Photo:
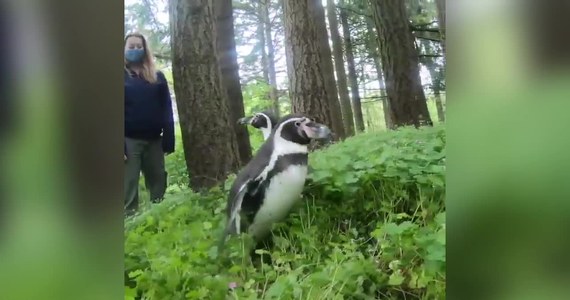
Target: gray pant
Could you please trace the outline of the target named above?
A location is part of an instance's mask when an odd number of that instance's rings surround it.
[[[150,193],[150,199],[154,202],[159,202],[163,198],[166,188],[166,177],[164,157],[164,153],[162,147],[162,139],[150,140],[144,140],[125,138],[126,142],[127,159],[125,163],[125,175],[124,179],[125,201],[125,210],[128,212],[133,212],[137,209],[139,204],[138,193],[140,172],[142,171],[145,179],[145,184]]]

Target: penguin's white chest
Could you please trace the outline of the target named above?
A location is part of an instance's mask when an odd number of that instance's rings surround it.
[[[307,165],[291,165],[288,168],[277,174],[271,180],[271,182],[266,191],[264,201],[256,215],[253,222],[249,228],[249,233],[256,237],[264,237],[271,229],[273,223],[278,222],[284,219],[295,204],[299,199],[304,186],[307,173]]]

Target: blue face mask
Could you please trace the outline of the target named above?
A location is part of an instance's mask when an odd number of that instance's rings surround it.
[[[145,53],[144,49],[127,49],[125,53],[125,59],[129,62],[136,63],[141,62],[143,58]]]

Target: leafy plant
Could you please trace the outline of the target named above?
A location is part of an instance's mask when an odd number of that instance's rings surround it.
[[[227,190],[236,176],[230,176],[226,184],[203,195],[196,194],[182,186],[172,190],[164,202],[148,208],[125,222],[125,299],[133,299],[137,295],[149,299],[445,299],[445,132],[442,126],[417,130],[407,128],[392,132],[361,134],[311,154],[309,159],[312,169],[300,203],[286,220],[274,228],[275,247],[271,251],[273,263],[256,270],[249,261],[247,246],[252,242],[246,234],[230,239],[224,252],[216,248],[225,223],[224,212]],[[167,165],[172,177],[180,162],[176,161],[176,152]]]

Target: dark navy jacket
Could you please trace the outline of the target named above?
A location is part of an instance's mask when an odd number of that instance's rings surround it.
[[[164,153],[170,153],[174,152],[175,146],[175,139],[173,113],[170,93],[166,79],[163,73],[159,71],[157,74],[158,81],[152,84],[139,77],[134,73],[125,70],[124,75],[125,96],[124,119],[124,130],[125,137],[136,139],[150,140],[159,138],[162,134],[162,145]],[[126,142],[125,144],[125,156],[126,154]]]

